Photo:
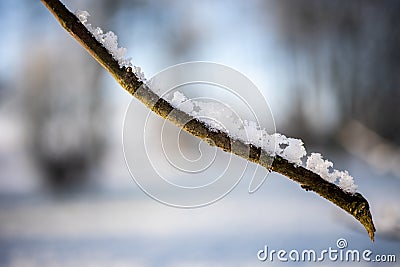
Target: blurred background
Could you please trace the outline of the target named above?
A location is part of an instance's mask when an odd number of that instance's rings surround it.
[[[58,23],[39,1],[8,1],[0,1],[0,21],[3,30],[0,50],[0,266],[255,266],[265,264],[257,260],[256,253],[266,245],[273,249],[311,249],[320,250],[336,246],[337,238],[346,238],[351,249],[370,249],[376,254],[396,254],[399,263],[400,233],[400,104],[400,1],[289,0],[263,1],[227,1],[63,0],[71,10],[81,9],[91,12],[90,22],[106,31],[111,30],[118,35],[120,45],[126,47],[134,65],[141,66],[148,78],[170,65],[195,60],[212,61],[233,67],[248,76],[260,89],[268,100],[275,118],[277,131],[286,135],[303,139],[308,152],[320,152],[335,163],[335,168],[348,170],[354,177],[361,193],[369,200],[377,230],[376,242],[372,244],[358,222],[335,206],[312,193],[307,193],[296,184],[279,174],[270,174],[261,189],[253,195],[247,194],[248,179],[247,175],[233,192],[217,203],[200,209],[188,210],[167,207],[147,197],[132,180],[125,165],[122,149],[122,125],[125,111],[132,98],[80,46]],[[399,266],[397,262],[385,266]]]

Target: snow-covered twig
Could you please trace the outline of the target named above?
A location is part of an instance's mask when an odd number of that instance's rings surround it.
[[[53,14],[64,28],[113,76],[120,85],[132,95],[137,98],[155,113],[168,120],[195,136],[226,151],[237,155],[271,170],[286,176],[301,185],[304,189],[313,191],[335,204],[356,218],[364,227],[373,241],[375,229],[367,200],[359,193],[353,193],[352,183],[347,172],[337,172],[329,173],[327,168],[331,167],[331,163],[323,160],[319,154],[311,154],[306,168],[284,158],[284,155],[276,155],[271,166],[265,157],[268,153],[259,146],[236,139],[219,129],[212,128],[206,123],[181,110],[177,109],[166,100],[160,97],[143,82],[144,78],[137,74],[128,63],[121,58],[124,51],[119,49],[115,54],[109,48],[118,49],[114,42],[110,47],[109,41],[116,41],[115,37],[101,43],[103,35],[97,36],[96,29],[85,26],[87,13],[77,13],[78,17],[67,9],[59,0],[41,0],[44,4]],[[342,187],[349,188],[349,193],[329,181],[333,176],[341,178]]]

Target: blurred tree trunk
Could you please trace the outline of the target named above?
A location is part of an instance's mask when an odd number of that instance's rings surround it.
[[[314,138],[325,134],[327,138],[335,132],[322,132],[312,128],[313,120],[319,121],[318,126],[329,118],[322,111],[328,107],[319,105],[328,103],[322,96],[328,92],[329,101],[337,102],[338,108],[329,112],[337,112],[339,126],[345,124],[347,120],[353,118],[359,120],[385,137],[400,145],[400,137],[397,133],[400,129],[400,121],[395,114],[400,114],[400,107],[397,103],[400,98],[400,26],[400,1],[374,1],[306,0],[294,1],[284,0],[273,2],[278,11],[277,16],[278,24],[284,46],[293,62],[294,70],[288,70],[293,73],[292,90],[298,92],[299,101],[293,101],[298,104],[292,110],[294,126],[291,130],[309,134]],[[313,112],[305,114],[305,109],[302,103],[306,103]],[[317,101],[310,101],[311,96]],[[298,62],[299,57],[305,60]]]
[[[80,188],[88,181],[100,164],[107,140],[101,128],[106,126],[108,117],[103,114],[105,109],[104,96],[101,91],[102,70],[100,66],[93,63],[93,59],[87,57],[81,49],[70,50],[66,56],[62,40],[64,36],[59,34],[59,38],[28,44],[30,52],[24,68],[24,77],[27,77],[29,86],[25,90],[23,99],[26,117],[29,126],[27,134],[31,155],[42,176],[51,187],[59,190]],[[117,3],[109,0],[96,2],[94,9],[97,18],[102,20],[105,24],[110,23],[119,9],[121,2]]]

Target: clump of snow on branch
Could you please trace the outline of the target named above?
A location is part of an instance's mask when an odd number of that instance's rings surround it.
[[[137,66],[133,66],[133,70],[132,70],[135,75],[138,79],[139,81],[146,82],[145,74],[144,73],[141,69],[141,68]]]
[[[355,184],[352,176],[346,171],[339,171],[335,170],[336,175],[338,175],[339,179],[339,187],[340,187],[345,191],[351,193],[355,193],[357,189],[357,185]]]
[[[302,159],[307,153],[302,140],[294,138],[289,138],[279,133],[270,134],[264,129],[262,129],[255,121],[240,120],[237,115],[232,112],[232,109],[221,103],[209,100],[205,101],[198,99],[189,99],[181,92],[175,91],[169,101],[172,106],[191,115],[195,118],[206,123],[211,131],[221,131],[225,132],[232,138],[240,140],[245,143],[254,145],[261,148],[268,153],[272,155],[277,155],[298,166],[303,166]],[[319,175],[330,183],[334,183],[339,180],[338,186],[343,190],[350,193],[355,193],[357,188],[352,178],[347,171],[342,171],[334,170],[332,162],[323,159],[321,154],[317,153],[311,153],[306,162],[306,168],[311,171]]]
[[[320,153],[312,153],[307,159],[306,164],[306,168],[316,173],[326,180],[331,183],[335,183],[338,178],[339,180],[339,187],[345,191],[351,193],[355,193],[358,186],[354,184],[353,176],[352,178],[347,171],[339,171],[333,169],[333,163],[327,160],[324,160]],[[332,171],[329,170],[332,169]]]
[[[127,49],[123,47],[118,47],[118,36],[111,31],[104,33],[103,34],[103,30],[99,27],[94,27],[88,23],[88,17],[91,15],[86,11],[77,10],[75,13],[76,16],[80,21],[92,34],[96,39],[99,42],[107,49],[114,59],[118,61],[120,67],[132,67],[131,58],[125,58],[126,53]],[[146,81],[144,74],[139,67],[133,66],[132,71],[137,77],[139,81]]]
[[[211,131],[221,131],[225,132],[232,138],[240,140],[245,143],[260,147],[269,154],[274,155],[278,155],[297,165],[302,165],[301,158],[306,155],[306,151],[301,140],[287,137],[277,133],[270,135],[266,130],[261,128],[255,121],[241,120],[238,115],[233,112],[231,108],[224,104],[215,101],[196,99],[188,99],[182,92],[175,91],[170,100],[171,105],[176,108],[189,114],[195,118],[206,123]]]
[[[122,47],[118,47],[118,39],[116,35],[111,31],[103,34],[103,30],[99,27],[94,27],[88,23],[88,17],[91,15],[86,11],[77,10],[75,13],[76,16],[80,21],[92,34],[96,39],[98,41],[103,45],[118,62],[121,67],[125,66],[126,67],[132,67],[131,58],[125,59],[126,48]]]
[[[87,23],[88,19],[88,17],[91,15],[86,11],[77,10],[75,13],[75,15],[83,24]]]
[[[306,168],[318,174],[319,175],[324,179],[332,183],[334,183],[335,182],[337,177],[331,173],[329,169],[333,167],[333,163],[327,160],[323,159],[321,154],[319,153],[311,153],[311,154],[307,159],[306,164]]]
[[[254,146],[262,147],[271,151],[272,152],[274,151],[272,142],[269,142],[272,140],[265,130],[260,127],[257,123],[253,121],[243,120],[242,125],[242,127],[238,127],[238,131],[234,131],[230,134],[234,137],[247,143],[250,143],[256,145]]]
[[[187,113],[191,114],[193,110],[193,105],[184,94],[178,91],[176,91],[173,95],[173,97],[171,101],[171,105]]]
[[[274,133],[275,137],[279,140],[277,143],[278,144],[277,151],[278,149],[277,154],[288,160],[288,161],[300,166],[302,165],[302,160],[301,160],[306,154],[306,152],[303,141],[300,139],[293,138],[289,138],[281,134],[277,133]]]

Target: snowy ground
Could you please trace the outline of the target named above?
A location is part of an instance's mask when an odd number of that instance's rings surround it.
[[[399,262],[400,235],[399,230],[400,217],[398,188],[400,184],[400,179],[381,177],[381,181],[374,181],[371,175],[359,182],[360,188],[372,205],[372,210],[378,230],[375,243],[370,242],[367,234],[355,220],[331,204],[312,193],[308,193],[300,189],[296,184],[277,174],[271,174],[260,190],[253,195],[248,194],[246,176],[234,191],[222,200],[210,206],[197,209],[177,209],[160,204],[149,198],[139,190],[133,182],[125,188],[112,188],[79,193],[62,197],[34,192],[19,194],[2,194],[0,204],[0,266],[260,266],[272,263],[258,261],[256,253],[266,245],[271,249],[299,250],[312,249],[319,251],[331,247],[336,248],[336,239],[343,238],[347,239],[349,249],[370,250],[375,254],[396,254]],[[324,261],[325,265],[348,265],[345,263]],[[360,172],[352,173],[357,177],[363,177],[363,169],[359,168]],[[398,266],[398,263],[386,263],[386,266]],[[306,265],[313,263],[300,263]]]

